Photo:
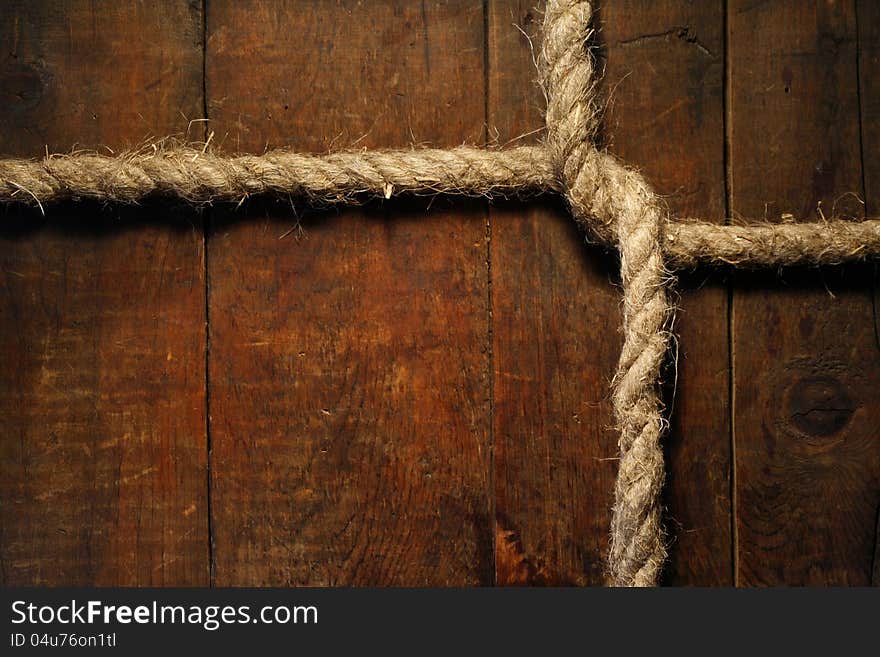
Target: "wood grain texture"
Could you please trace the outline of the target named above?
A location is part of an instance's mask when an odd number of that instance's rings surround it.
[[[487,249],[484,205],[435,201],[429,213],[421,202],[301,215],[301,207],[249,204],[234,218],[213,216],[209,243],[210,345],[209,373],[216,584],[228,585],[465,585],[491,582]],[[220,144],[257,152],[267,145],[322,152],[331,147],[394,147],[422,141],[441,146],[484,139],[484,21],[481,3],[385,1],[368,3],[211,1],[208,10],[207,84],[211,125]]]
[[[859,0],[856,4],[859,44],[859,91],[861,127],[861,160],[863,175],[865,210],[866,215],[873,216],[880,214],[880,159],[872,155],[880,151],[880,26],[880,3],[864,0]],[[880,267],[875,263],[873,270],[873,292],[872,311],[877,349],[880,350]],[[873,569],[871,586],[880,586],[880,504],[877,505],[874,544]]]
[[[498,585],[544,584],[548,585],[599,584],[603,582],[613,484],[616,470],[616,434],[611,428],[609,386],[620,348],[618,290],[615,258],[587,246],[563,204],[546,202],[527,204],[494,204],[490,211],[493,351],[496,530],[496,573]],[[489,122],[501,143],[526,135],[521,141],[536,141],[543,125],[543,106],[528,36],[540,47],[540,15],[533,10],[534,3],[511,0],[494,0],[489,3]]]
[[[858,21],[859,87],[861,143],[861,163],[863,168],[865,211],[867,216],[877,216],[880,212],[880,159],[875,155],[880,147],[880,26],[880,4],[872,0],[857,0],[856,5],[856,13]]]
[[[81,206],[53,208],[47,222],[37,212],[17,214],[5,209],[0,239],[0,393],[2,482],[0,486],[0,579],[3,585],[199,585],[208,582],[204,358],[204,290],[201,225],[197,214],[180,215],[160,208],[139,211]],[[122,148],[141,142],[144,136],[177,132],[201,112],[201,11],[198,3],[99,5],[82,1],[5,3],[0,32],[0,152],[32,157],[74,146]]]
[[[52,208],[49,218],[5,209],[0,233],[0,455],[0,583],[7,585],[204,585],[245,585],[565,585],[602,583],[617,451],[608,393],[621,342],[617,257],[587,245],[560,201],[483,204],[458,200],[400,201],[357,209],[310,210],[288,200],[247,199],[239,209],[210,209],[207,254],[199,214],[177,207],[103,208],[87,204]],[[8,155],[134,145],[149,137],[181,132],[208,107],[212,143],[229,152],[290,145],[303,150],[539,140],[544,114],[528,34],[539,46],[540,3],[515,0],[282,2],[217,0],[190,2],[100,4],[14,0],[5,4],[0,36],[0,153]],[[730,296],[723,277],[685,273],[676,328],[680,338],[678,377],[666,373],[671,405],[666,500],[672,549],[664,583],[684,585],[880,584],[880,334],[877,266],[738,275]],[[880,58],[880,3],[863,0],[791,3],[616,0],[602,4],[596,41],[605,71],[607,146],[646,174],[676,214],[722,220],[726,207],[746,217],[808,221],[817,213],[860,216],[880,209]],[[187,136],[200,140],[204,125],[194,123]],[[725,127],[729,145],[725,199]]]
[[[607,58],[604,88],[610,102],[605,119],[610,149],[642,172],[664,198],[672,215],[724,222],[725,212],[724,125],[724,2],[619,0],[601,5],[601,39]],[[671,427],[665,439],[668,472],[665,499],[671,555],[662,581],[675,585],[732,585],[731,547],[728,294],[723,281],[704,272],[682,275],[675,324],[677,339],[677,372],[673,364],[664,372]]]
[[[866,584],[870,583],[880,494],[880,436],[876,419],[880,410],[880,365],[869,268],[784,272],[781,281],[773,276],[739,276],[733,301],[734,397],[738,583],[745,585],[786,584]],[[737,1],[730,3],[729,26],[730,59],[731,199],[734,212],[775,221],[788,212],[794,220],[815,219],[819,204],[826,215],[862,216],[864,209],[853,194],[862,190],[860,142],[856,15],[854,2],[756,3]]]

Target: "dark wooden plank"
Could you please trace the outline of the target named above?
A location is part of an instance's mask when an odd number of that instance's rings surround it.
[[[627,0],[603,4],[601,15],[602,39],[607,55],[605,89],[611,101],[606,117],[611,150],[642,171],[666,201],[672,215],[724,222],[725,214],[724,121],[724,2],[689,3],[678,0]],[[731,539],[728,293],[722,281],[699,272],[683,275],[674,328],[678,338],[677,373],[673,367],[665,372],[671,427],[665,440],[668,468],[666,499],[670,552],[664,583],[683,585],[732,585]]]
[[[873,217],[880,215],[880,159],[872,155],[880,151],[880,26],[880,3],[864,0],[858,0],[856,5],[859,35],[859,69],[861,132],[861,162],[863,171],[865,210],[867,215]],[[874,271],[873,319],[877,348],[880,349],[880,270],[875,264]],[[877,508],[872,586],[880,586],[880,503]]]
[[[880,148],[880,26],[880,3],[870,0],[858,0],[856,4],[859,35],[859,69],[861,148],[864,183],[865,187],[864,191],[867,215],[874,217],[880,215],[880,159],[875,156]]]
[[[619,293],[615,259],[587,247],[562,207],[535,204],[530,207],[492,207],[491,224],[496,470],[499,583],[601,583],[613,482],[616,469],[616,435],[610,429],[609,384],[619,352]],[[643,169],[676,213],[718,219],[724,216],[722,4],[691,6],[676,2],[651,3],[632,0],[605,5],[599,18],[601,51],[608,57],[604,93],[616,99],[606,119],[614,151]],[[678,324],[682,339],[676,408],[669,443],[672,482],[667,495],[672,515],[671,533],[674,540],[669,582],[711,584],[730,583],[729,448],[726,293],[719,284],[685,294]],[[499,129],[502,142],[540,128],[543,120],[529,42],[519,29],[539,40],[539,19],[528,2],[498,0],[490,4],[490,125]]]
[[[287,204],[244,207],[240,219],[213,217],[208,249],[211,329],[209,375],[216,584],[258,584],[473,584],[491,581],[487,248],[484,205],[436,202],[428,215],[424,203],[396,203],[366,211],[344,210],[299,216]],[[208,6],[208,112],[218,141],[233,149],[260,151],[267,145],[323,152],[329,148],[399,146],[425,141],[442,147],[484,138],[484,17],[480,2],[279,3],[213,1]]]
[[[616,469],[616,435],[611,428],[609,386],[619,352],[619,290],[611,281],[616,278],[616,259],[584,244],[582,237],[562,202],[524,204],[517,202],[491,206],[490,262],[492,289],[496,534],[496,576],[499,585],[530,584],[602,584],[613,486]],[[502,144],[526,134],[519,142],[533,142],[541,137],[543,106],[527,33],[540,48],[540,17],[531,1],[493,0],[489,4],[489,122]]]
[[[207,583],[208,566],[204,354],[205,345],[202,234],[197,214],[167,222],[168,210],[129,211],[82,206],[50,209],[45,223],[37,212],[18,215],[6,210],[0,235],[0,395],[2,482],[0,486],[0,543],[3,585],[197,585]],[[148,136],[180,131],[201,112],[202,18],[199,3],[101,4],[81,1],[51,2],[29,0],[4,4],[0,56],[0,152],[37,157],[47,151],[68,151],[72,146],[125,148]]]
[[[733,300],[734,417],[738,583],[746,585],[783,584],[866,584],[870,582],[880,490],[880,446],[876,419],[880,410],[880,351],[877,347],[870,269],[784,272],[781,283],[775,276],[739,277]],[[819,203],[825,215],[861,216],[864,209],[853,194],[862,190],[858,99],[856,19],[854,2],[759,3],[736,0],[729,5],[731,178],[732,209],[745,215],[777,221],[786,213],[794,220],[815,219]]]

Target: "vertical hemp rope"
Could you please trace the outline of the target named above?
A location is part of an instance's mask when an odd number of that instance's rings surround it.
[[[593,142],[599,125],[593,60],[587,48],[592,14],[590,3],[577,0],[550,0],[547,5],[543,33],[543,79],[547,96],[547,146],[576,220],[603,243],[618,241],[624,297],[623,315],[624,343],[614,379],[613,406],[619,433],[620,456],[610,537],[609,584],[616,586],[656,586],[666,554],[661,517],[661,492],[665,475],[661,438],[664,425],[659,389],[659,372],[670,342],[667,324],[671,312],[667,297],[667,277],[661,247],[666,216],[656,196],[639,174],[620,165],[612,156],[598,152]]]

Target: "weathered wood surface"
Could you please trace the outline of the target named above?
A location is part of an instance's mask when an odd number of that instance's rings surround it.
[[[490,213],[490,278],[491,282],[496,521],[498,584],[601,584],[604,579],[604,558],[615,469],[616,437],[611,427],[609,387],[620,345],[620,331],[607,329],[620,323],[614,261],[597,248],[587,248],[562,203],[509,203],[493,206]],[[542,136],[542,99],[527,35],[537,33],[541,19],[529,2],[499,0],[489,3],[489,124],[498,130],[501,144],[522,137],[522,141],[535,141]]]
[[[856,4],[859,45],[859,68],[861,135],[861,162],[863,166],[865,210],[866,215],[877,216],[880,211],[880,158],[867,156],[880,150],[880,31],[877,27],[880,22],[880,3],[869,0],[859,0]],[[873,288],[873,318],[877,348],[880,349],[880,270],[875,264]],[[871,586],[880,586],[880,504],[878,504],[875,522],[873,570],[871,577]]]
[[[0,498],[0,570],[4,584],[541,584],[601,584],[616,454],[608,390],[621,340],[616,256],[584,244],[560,202],[395,202],[351,210],[311,210],[284,199],[207,210],[205,234],[200,213],[154,205],[137,211],[68,206],[40,215],[4,212],[0,300],[0,454],[5,469]],[[206,112],[210,122],[192,124],[189,135],[235,152],[290,145],[303,150],[539,140],[542,104],[528,34],[539,45],[537,3],[514,0],[344,3],[212,0],[95,7],[87,2],[12,2],[0,34],[0,146],[6,155],[127,144],[182,129]],[[756,275],[687,273],[681,286],[678,367],[667,374],[669,484],[666,495],[672,547],[665,583],[686,585],[861,584],[880,581],[876,555],[880,501],[880,344],[876,267]],[[878,150],[878,3],[856,0],[834,4],[618,0],[602,4],[596,47],[606,70],[608,148],[643,170],[676,213],[722,221],[730,215],[811,220],[816,208],[858,215],[880,208]]]
[[[215,583],[224,585],[355,584],[461,585],[491,583],[490,428],[486,205],[437,201],[428,214],[423,203],[293,215],[289,203],[246,207],[233,216],[212,214],[208,248],[209,275],[211,464]],[[285,145],[318,152],[334,147],[405,146],[414,141],[443,147],[484,138],[483,10],[479,3],[278,3],[217,1],[209,4],[207,52],[208,115],[218,140],[245,151]]]
[[[208,564],[205,419],[203,234],[197,213],[179,214],[160,206],[139,210],[87,206],[52,208],[48,222],[36,212],[18,214],[4,209],[0,245],[0,460],[0,582],[5,585],[197,585],[207,583]],[[0,39],[0,152],[24,156],[81,148],[127,148],[147,137],[179,132],[201,115],[202,17],[198,3],[143,4],[27,1],[4,3]]]
[[[870,584],[880,493],[880,347],[869,267],[783,273],[781,281],[772,275],[738,276],[732,307],[736,508],[737,582],[744,585],[783,584]],[[787,213],[794,220],[815,220],[818,212],[862,217],[863,176],[860,130],[858,36],[855,3],[756,3],[735,1],[730,4],[730,203],[733,211],[778,222]]]

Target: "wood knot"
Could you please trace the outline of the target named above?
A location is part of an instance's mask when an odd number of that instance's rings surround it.
[[[790,385],[786,391],[784,404],[786,416],[791,427],[800,434],[820,438],[824,438],[835,435],[845,428],[850,422],[855,410],[855,405],[844,383],[833,376],[823,375],[816,375],[800,378]]]
[[[812,459],[820,455],[837,449],[850,435],[849,429],[853,419],[862,403],[861,385],[862,377],[852,365],[829,357],[811,358],[801,357],[788,362],[771,377],[776,381],[774,398],[767,400],[775,406],[777,434],[780,438],[787,437],[785,444],[788,451]]]

